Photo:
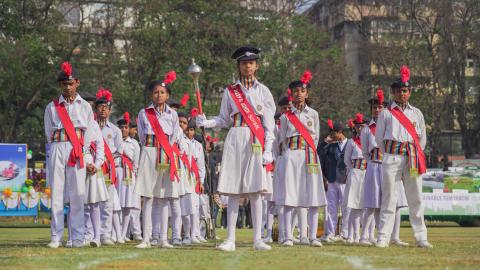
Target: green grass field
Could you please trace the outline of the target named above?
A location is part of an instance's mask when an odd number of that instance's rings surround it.
[[[283,247],[273,244],[273,251],[255,252],[251,246],[252,230],[237,230],[237,251],[233,253],[226,253],[215,250],[213,242],[203,245],[168,250],[155,248],[144,250],[134,249],[134,243],[111,247],[72,249],[61,248],[54,250],[45,247],[49,239],[49,228],[0,228],[0,269],[161,269],[324,269],[480,269],[480,227],[429,227],[429,239],[435,249],[404,248],[392,247],[388,249],[380,249],[372,247],[348,246],[339,243],[318,248],[305,246]],[[402,239],[414,245],[410,227],[403,227],[401,233]],[[218,230],[219,237],[225,237],[225,230]]]

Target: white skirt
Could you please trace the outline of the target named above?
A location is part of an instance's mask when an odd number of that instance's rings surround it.
[[[157,151],[156,147],[142,147],[138,171],[137,180],[135,186],[135,192],[137,195],[149,198],[178,198],[182,195],[180,184],[177,180],[171,181],[170,176],[169,167],[160,171],[156,169]]]
[[[319,207],[324,206],[327,204],[325,191],[323,181],[323,177],[320,162],[318,165],[318,173],[308,173],[308,167],[306,163],[306,159],[305,150],[295,150],[287,149],[280,160],[275,173],[276,177],[275,184],[276,188],[274,194],[275,201],[276,205],[296,207]]]
[[[118,193],[116,187],[112,184],[107,187],[107,188],[109,196],[109,201],[111,201],[113,209],[113,211],[121,211],[121,207],[119,198]]]
[[[369,160],[367,164],[364,183],[362,204],[363,208],[381,208],[381,188],[383,176],[382,169],[382,164],[373,162]]]
[[[357,168],[352,168],[348,173],[344,196],[345,205],[350,208],[355,209],[363,209],[362,201],[363,199],[363,190],[365,175],[365,170],[355,169]]]
[[[252,135],[249,127],[231,127],[225,140],[222,161],[222,165],[219,178],[218,187],[218,192],[222,194],[243,194],[265,192],[269,191],[266,178],[266,171],[263,165],[262,154],[253,154],[252,147]]]
[[[186,194],[186,195],[180,198],[181,215],[184,216],[186,216],[191,215],[195,213],[194,204],[194,198],[193,194],[197,194],[195,193],[189,193],[191,194]]]
[[[264,193],[263,194],[263,199],[267,201],[273,202],[274,200],[274,185],[273,180],[274,182],[273,174],[272,172],[268,172],[266,173],[267,181],[267,187],[268,191]]]
[[[88,175],[87,173],[86,182],[86,189],[85,204],[90,204],[107,201],[109,198],[109,194],[107,190],[103,176],[101,172],[97,172],[97,173],[93,175]]]
[[[122,173],[118,180],[119,186],[119,194],[120,204],[122,208],[133,208],[140,209],[141,205],[141,199],[139,195],[134,192],[136,180],[135,174],[133,172],[131,178],[132,179],[125,179],[124,173]],[[121,170],[123,172],[123,168],[119,167],[118,166],[117,170]]]

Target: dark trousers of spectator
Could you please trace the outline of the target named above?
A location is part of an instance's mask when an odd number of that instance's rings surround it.
[[[239,209],[238,216],[236,226],[238,229],[242,229],[244,227],[244,223],[246,214],[246,211],[245,206],[241,205],[240,207],[239,205]]]
[[[247,228],[253,228],[253,223],[251,217],[251,209],[250,202],[247,202],[249,203],[245,206],[246,212],[246,224],[245,224]]]
[[[222,209],[221,218],[221,225],[223,228],[227,228],[227,207],[226,207]]]

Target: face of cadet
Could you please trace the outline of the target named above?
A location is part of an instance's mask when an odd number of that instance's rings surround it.
[[[195,129],[193,128],[188,128],[186,131],[186,135],[189,139],[193,139],[195,135]]]
[[[290,102],[288,105],[282,105],[280,108],[281,113],[283,113],[287,112],[292,106]]]
[[[373,106],[372,104],[371,111],[372,109],[371,113],[373,118],[378,118],[379,113],[384,109],[383,105],[379,104],[374,104]]]
[[[357,133],[359,137],[360,133],[364,126],[364,124],[357,124],[354,126],[356,133],[357,131]]]
[[[185,132],[187,128],[188,124],[188,122],[187,118],[183,117],[179,117],[179,124],[181,129]]]
[[[308,97],[308,90],[302,87],[296,87],[293,93],[294,98],[294,102],[298,104],[301,103],[305,103],[305,101]]]
[[[63,81],[59,82],[62,91],[62,95],[67,98],[69,97],[73,97],[76,94],[78,86],[80,85],[80,81],[77,79],[73,79],[75,80]]]
[[[160,85],[157,85],[153,90],[150,95],[150,98],[152,102],[156,105],[165,104],[169,97],[169,96],[168,92],[166,88]]]
[[[135,138],[137,134],[137,128],[135,127],[133,127],[129,129],[129,135],[131,138]]]
[[[122,133],[122,137],[125,138],[129,136],[129,131],[130,131],[128,126],[127,125],[123,125],[119,127],[121,128],[120,129]]]
[[[109,117],[111,110],[110,106],[106,104],[99,104],[96,108],[97,116],[100,120],[107,119]]]
[[[400,104],[405,104],[407,103],[409,99],[411,94],[411,90],[407,87],[403,87],[401,88],[396,88],[392,89],[392,93],[393,91],[395,101]]]
[[[255,75],[255,72],[258,70],[259,66],[256,60],[248,60],[246,61],[240,61],[238,65],[239,70],[241,75],[247,77]]]

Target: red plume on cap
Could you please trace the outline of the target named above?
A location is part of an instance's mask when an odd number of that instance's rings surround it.
[[[408,67],[404,65],[400,68],[401,80],[404,83],[409,81],[410,79],[410,71]]]
[[[219,138],[213,138],[209,135],[206,136],[206,141],[213,143],[217,142],[218,140],[219,142]]]
[[[61,64],[61,69],[65,74],[67,76],[71,76],[72,74],[72,68],[71,64],[67,61]]]
[[[333,130],[334,128],[333,121],[330,119],[327,120],[327,125],[329,126],[330,130]]]
[[[378,101],[379,104],[383,104],[384,102],[384,95],[383,90],[379,87],[377,90],[377,95],[376,93]]]
[[[357,113],[356,116],[355,123],[359,124],[362,123],[363,123],[363,114],[359,113]]]
[[[348,126],[349,128],[353,128],[354,126],[354,122],[352,118],[348,119]]]
[[[180,102],[181,107],[185,107],[186,106],[188,101],[190,97],[188,93],[185,93]]]
[[[192,108],[190,113],[192,118],[193,118],[199,115],[199,109],[195,107],[193,108]]]
[[[312,75],[311,71],[307,70],[305,70],[300,80],[302,83],[303,84],[307,84],[311,81],[312,77]]]
[[[112,100],[112,93],[108,90],[110,89],[105,89],[101,87],[100,87],[96,94],[96,98],[99,99],[103,97],[109,102]]]
[[[292,94],[292,91],[289,87],[287,91],[288,100],[290,103],[293,99]]]
[[[126,122],[128,126],[129,125],[131,120],[130,115],[128,112],[126,112],[123,114],[123,118]]]
[[[163,83],[167,85],[170,84],[176,80],[176,72],[174,71],[169,71],[165,76]]]

